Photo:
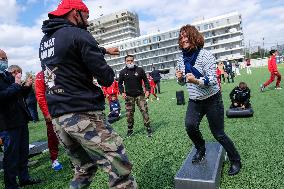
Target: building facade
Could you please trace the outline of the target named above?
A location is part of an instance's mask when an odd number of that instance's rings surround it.
[[[143,67],[146,72],[151,72],[153,65],[157,69],[166,69],[175,68],[176,62],[180,56],[181,52],[178,46],[179,28],[178,28],[167,31],[154,33],[137,37],[126,37],[118,41],[118,39],[113,42],[107,41],[102,45],[105,47],[118,47],[120,51],[120,56],[106,56],[106,59],[109,65],[117,72],[124,68],[125,64],[124,57],[128,54],[135,55],[136,62],[139,66]],[[244,56],[243,52],[244,48],[243,42],[242,21],[241,15],[236,12],[212,18],[198,21],[192,23],[204,36],[205,40],[205,44],[204,48],[212,52],[218,62],[226,59],[231,60],[241,60]],[[94,35],[95,39],[96,35]]]
[[[212,18],[204,20],[197,21],[192,23],[199,31],[203,33],[205,40],[205,49],[210,50],[214,55],[217,61],[221,61],[226,59],[231,60],[236,60],[244,58],[244,41],[242,29],[242,19],[241,15],[237,12],[233,12],[228,14],[219,16]]]
[[[111,44],[125,40],[133,38],[140,36],[140,32],[138,15],[129,11],[125,10],[123,10],[118,12],[107,15],[94,20],[90,21],[90,25],[88,29],[99,43],[100,44],[106,45]]]

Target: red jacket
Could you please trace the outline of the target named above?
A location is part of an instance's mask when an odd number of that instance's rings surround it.
[[[45,94],[46,88],[44,80],[44,75],[42,71],[36,75],[35,84],[35,88],[36,98],[38,102],[40,108],[44,116],[45,117],[49,115],[50,115],[48,109],[46,98]]]
[[[277,72],[278,71],[276,62],[276,58],[273,54],[268,60],[268,70],[271,72]]]
[[[104,93],[104,95],[118,95],[119,92],[118,83],[115,79],[114,81],[110,87],[102,87],[102,89]]]

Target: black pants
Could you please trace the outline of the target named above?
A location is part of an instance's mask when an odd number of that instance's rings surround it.
[[[207,99],[198,101],[189,100],[186,114],[185,123],[187,133],[190,138],[194,144],[196,148],[200,150],[205,148],[205,142],[199,129],[200,123],[204,115],[206,115],[209,125],[211,132],[216,140],[223,146],[227,153],[230,161],[240,161],[240,156],[233,143],[229,137],[225,134],[224,129],[224,108],[221,94],[219,92],[212,96]]]
[[[228,79],[228,83],[230,83],[230,79],[229,81],[230,78],[233,84],[234,82],[234,75],[235,77],[234,72],[228,72],[227,75],[228,73],[227,81]]]
[[[156,84],[155,90],[156,95],[158,91],[159,95],[160,93],[160,80],[158,80],[156,81],[153,82]]]
[[[29,179],[28,169],[28,165],[29,143],[29,136],[28,127],[27,125],[23,125],[23,126],[15,129],[4,131],[4,157],[3,161],[4,177],[5,189],[13,189],[18,188],[16,180],[17,175],[18,176],[20,183]]]
[[[38,113],[37,108],[37,103],[29,103],[28,105],[27,103],[28,109],[32,117],[33,121],[39,121]]]

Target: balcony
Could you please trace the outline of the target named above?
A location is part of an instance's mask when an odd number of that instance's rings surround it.
[[[235,37],[227,39],[219,40],[218,41],[218,42],[213,44],[209,43],[204,44],[205,48],[216,46],[225,44],[232,43],[240,41],[244,40],[243,39],[241,36],[237,36]]]

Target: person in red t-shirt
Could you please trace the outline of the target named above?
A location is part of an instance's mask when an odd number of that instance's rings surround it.
[[[156,84],[153,79],[150,75],[149,73],[145,74],[147,75],[147,78],[149,82],[151,90],[150,88],[150,94],[151,94],[157,99],[155,100],[159,100],[159,99],[156,94],[155,92]],[[151,97],[151,101],[154,101],[152,99]]]
[[[221,90],[221,71],[217,65],[216,72],[216,73],[218,84]]]
[[[261,84],[261,92],[263,92],[265,87],[266,87],[270,84],[275,80],[275,75],[277,78],[276,85],[275,89],[283,89],[280,87],[281,75],[278,70],[276,62],[276,56],[278,52],[276,51],[278,50],[272,50],[269,52],[271,56],[270,57],[268,60],[268,69],[271,75],[270,74],[270,79],[266,81],[262,86]]]
[[[39,106],[44,116],[46,123],[47,129],[48,145],[50,156],[50,158],[52,162],[52,168],[56,171],[58,171],[62,169],[63,168],[61,164],[59,163],[57,159],[58,155],[58,148],[59,142],[57,137],[53,129],[52,119],[49,113],[45,94],[46,88],[44,80],[44,75],[42,71],[36,75],[35,86],[36,99],[37,99]]]

